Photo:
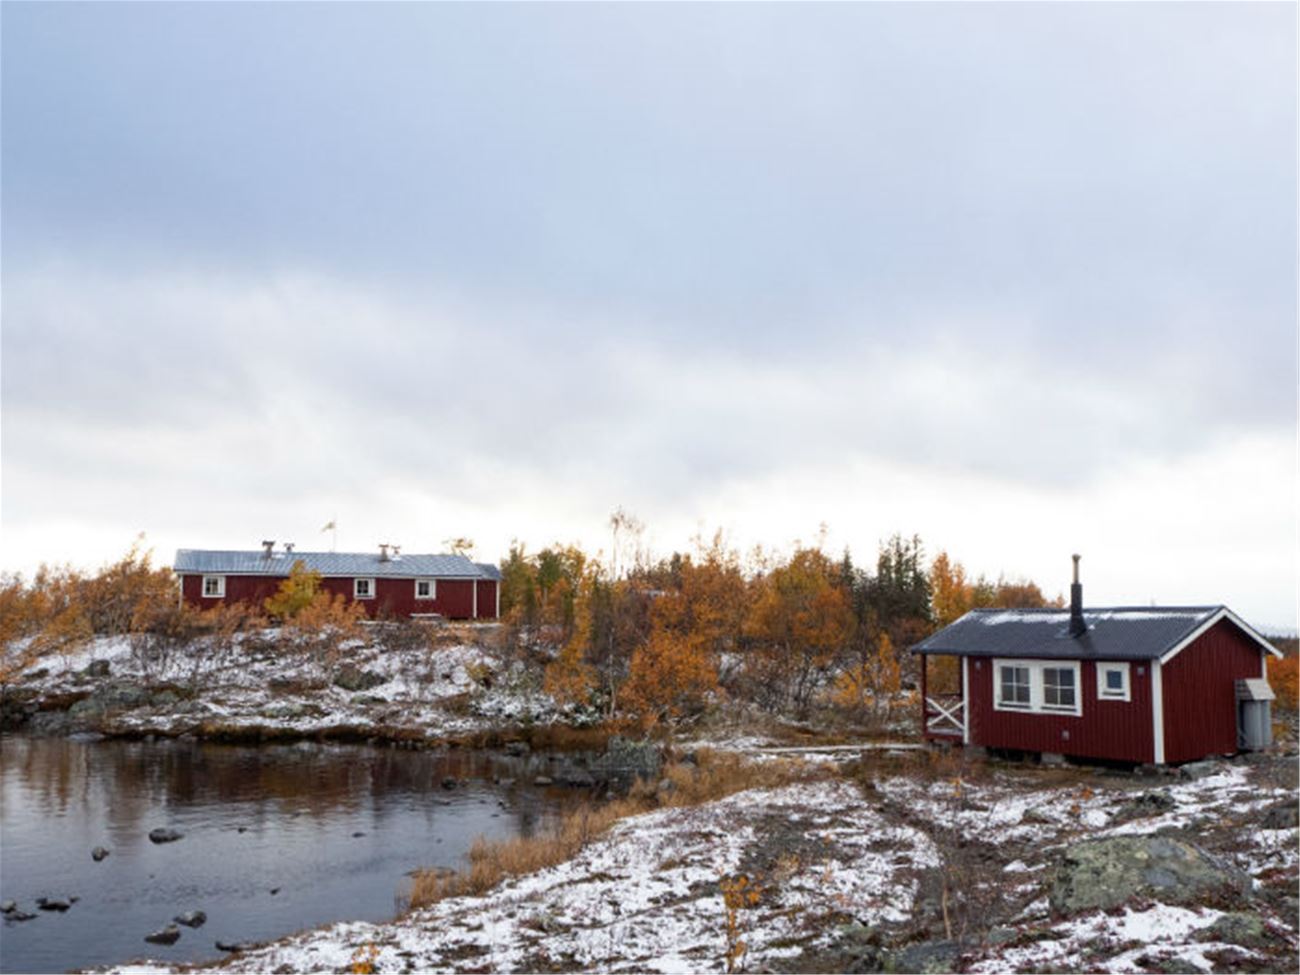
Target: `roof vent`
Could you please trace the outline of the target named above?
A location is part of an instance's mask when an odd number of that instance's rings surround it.
[[[1085,633],[1087,628],[1083,615],[1082,600],[1082,588],[1079,577],[1079,564],[1081,556],[1077,554],[1072,555],[1073,563],[1073,578],[1071,588],[1071,598],[1069,632],[1071,637],[1078,637]]]
[[[295,543],[290,542],[286,542],[284,545],[284,550],[285,554],[290,554],[294,551]]]
[[[379,561],[384,562],[390,561],[389,551],[390,545],[387,543],[380,543],[379,546],[380,552]]]
[[[261,543],[264,550],[263,558],[268,559],[272,558],[275,541],[273,540],[263,540]]]
[[[400,561],[400,554],[401,546],[396,544],[391,544],[391,561]]]

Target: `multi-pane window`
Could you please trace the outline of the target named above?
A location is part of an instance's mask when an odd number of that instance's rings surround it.
[[[374,595],[374,580],[367,578],[358,578],[354,580],[354,598],[359,599],[371,599]]]
[[[206,598],[220,598],[224,597],[225,591],[225,576],[203,576],[202,585],[202,595]]]
[[[1080,663],[1076,661],[1052,661],[1028,659],[1002,659],[994,661],[994,709],[1001,710],[1062,713],[1079,716],[1082,712],[1080,689]]]
[[[1044,709],[1065,710],[1074,710],[1077,702],[1074,670],[1069,668],[1044,667],[1043,672],[1043,705]]]
[[[1016,707],[1028,709],[1031,705],[1030,671],[1028,667],[1009,665],[1004,665],[999,668],[999,704],[1004,707]]]
[[[431,579],[420,579],[415,581],[415,599],[434,599],[436,594],[435,581]]]

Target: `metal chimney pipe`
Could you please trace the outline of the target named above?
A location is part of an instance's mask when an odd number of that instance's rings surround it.
[[[1081,556],[1077,554],[1072,555],[1073,563],[1073,580],[1071,586],[1071,599],[1069,633],[1071,637],[1078,637],[1085,633],[1087,628],[1083,615],[1082,596],[1082,588],[1079,577],[1079,564]]]
[[[264,549],[264,558],[268,559],[272,558],[275,541],[273,540],[263,540],[261,543]]]
[[[379,543],[380,555],[380,561],[385,562],[389,561],[389,552],[388,554],[389,544],[385,543]]]

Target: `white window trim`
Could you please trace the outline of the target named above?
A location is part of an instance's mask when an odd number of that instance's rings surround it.
[[[414,598],[418,600],[432,600],[436,599],[436,579],[430,578],[414,580]],[[421,595],[420,590],[420,585],[426,583],[429,585],[429,591],[427,595]]]
[[[226,589],[226,577],[222,575],[203,575],[201,578],[201,597],[210,599],[217,598],[224,598]],[[217,584],[215,592],[208,593],[208,584],[209,580],[215,580]]]
[[[1126,662],[1105,662],[1096,664],[1097,692],[1098,701],[1110,701],[1127,702],[1131,701],[1131,690],[1130,665]],[[1113,692],[1106,686],[1106,673],[1110,671],[1119,671],[1122,675],[1122,689],[1118,692]]]
[[[993,658],[993,704],[995,710],[1016,713],[1035,713],[1071,716],[1082,716],[1081,666],[1078,660],[1056,660]],[[1045,669],[1069,669],[1074,673],[1075,704],[1073,709],[1044,704],[1044,673]],[[1029,672],[1030,700],[1029,705],[1004,705],[1000,698],[1001,689],[1000,670],[1004,666],[1027,668]]]
[[[354,587],[353,598],[357,600],[367,600],[375,598],[375,579],[373,578],[354,578]],[[368,593],[364,595],[360,593],[359,588],[362,583],[367,583]]]

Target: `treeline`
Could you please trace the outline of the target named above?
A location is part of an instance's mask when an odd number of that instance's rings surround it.
[[[527,663],[540,669],[548,693],[597,717],[621,716],[675,725],[722,699],[750,702],[770,711],[806,716],[816,708],[837,709],[857,720],[884,720],[900,701],[900,691],[916,680],[906,648],[974,606],[1024,607],[1049,605],[1038,586],[1028,581],[969,579],[962,565],[943,552],[928,560],[919,537],[895,536],[880,545],[871,564],[859,565],[848,551],[832,557],[820,545],[798,546],[786,556],[756,550],[743,558],[717,535],[687,551],[652,560],[639,545],[640,525],[621,513],[615,515],[615,558],[601,559],[575,546],[554,545],[533,553],[516,543],[501,562],[505,639]],[[11,574],[0,579],[0,684],[40,656],[73,649],[95,636],[129,635],[144,670],[159,670],[189,647],[204,646],[207,658],[228,656],[241,633],[279,623],[281,645],[337,662],[342,644],[359,636],[360,607],[321,590],[319,577],[297,566],[274,597],[257,606],[236,604],[201,611],[181,602],[171,569],[155,566],[137,542],[123,558],[94,572],[44,567],[29,581]]]
[[[620,572],[574,546],[552,546],[531,554],[517,542],[502,563],[502,612],[518,644],[555,652],[545,667],[546,690],[562,700],[590,706],[607,717],[622,713],[672,724],[699,712],[720,694],[804,717],[816,707],[840,708],[862,718],[886,718],[914,673],[904,649],[974,607],[1038,607],[1051,605],[1032,581],[969,579],[962,565],[943,552],[927,561],[920,538],[896,535],[881,545],[871,566],[859,566],[848,551],[836,559],[817,546],[799,546],[786,557],[756,552],[744,560],[717,535],[690,551],[653,561],[638,554]]]

